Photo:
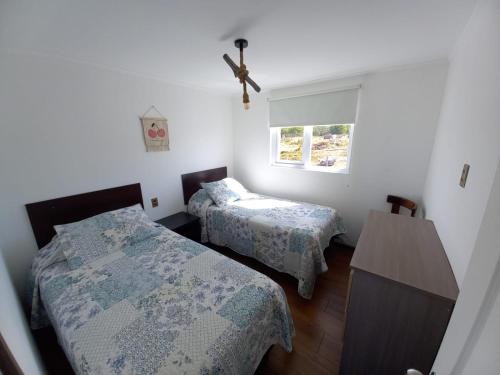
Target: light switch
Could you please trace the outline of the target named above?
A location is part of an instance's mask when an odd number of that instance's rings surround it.
[[[155,197],[151,199],[151,203],[153,208],[158,207],[159,201],[158,203],[158,199],[159,198]]]
[[[463,188],[465,188],[466,183],[470,167],[470,165],[466,164],[464,164],[460,180],[459,185]]]

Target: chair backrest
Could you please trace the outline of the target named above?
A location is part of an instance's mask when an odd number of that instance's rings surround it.
[[[402,206],[410,210],[411,212],[411,216],[414,217],[417,209],[417,204],[414,202],[405,198],[400,197],[391,195],[387,195],[387,202],[392,204],[392,206],[391,213],[398,214],[399,214],[400,208]]]

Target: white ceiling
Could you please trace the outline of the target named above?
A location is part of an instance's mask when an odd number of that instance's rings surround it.
[[[169,82],[230,92],[240,90],[239,85],[222,59],[225,52],[237,60],[237,51],[233,44],[235,37],[246,37],[249,41],[249,48],[245,51],[247,65],[253,79],[266,89],[333,76],[368,71],[391,66],[427,61],[447,56],[449,52],[472,12],[475,0],[317,0],[303,1],[281,0],[45,0],[0,0],[0,49],[52,55],[160,79]]]

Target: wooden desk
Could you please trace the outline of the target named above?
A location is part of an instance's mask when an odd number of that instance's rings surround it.
[[[447,327],[458,293],[458,287],[448,260],[432,221],[376,211],[371,211],[364,227],[351,261],[351,276],[348,300],[343,351],[340,371],[341,375],[404,375],[409,368],[416,368],[424,374],[429,373]]]

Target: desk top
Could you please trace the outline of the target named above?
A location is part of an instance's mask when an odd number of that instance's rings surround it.
[[[458,295],[458,287],[448,259],[432,221],[371,210],[356,247],[351,263],[351,267],[375,274],[418,289],[455,301]]]

